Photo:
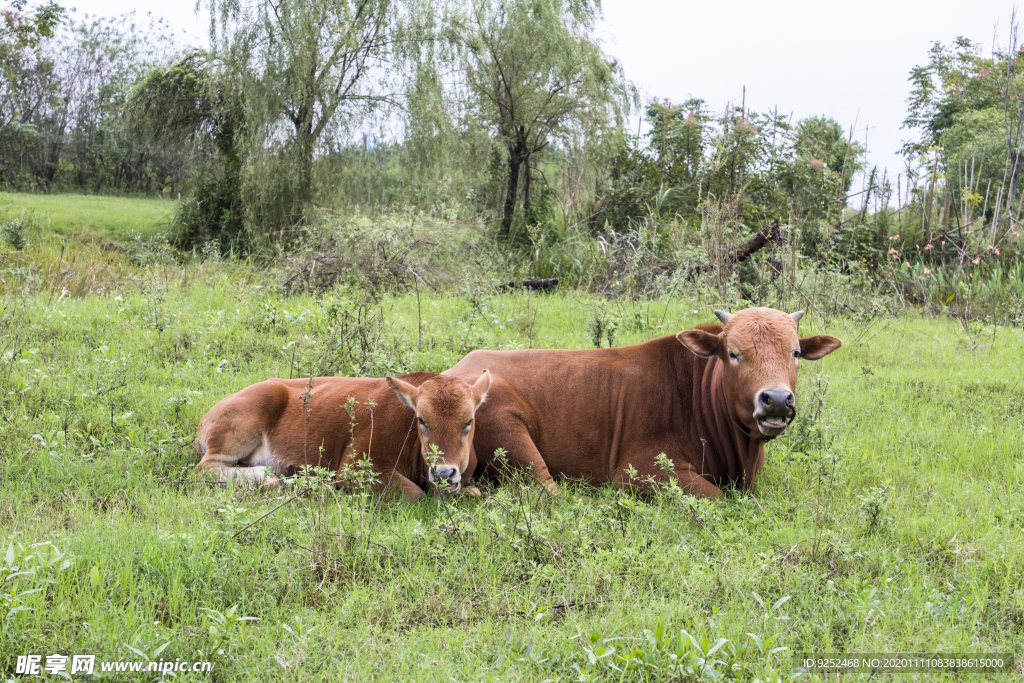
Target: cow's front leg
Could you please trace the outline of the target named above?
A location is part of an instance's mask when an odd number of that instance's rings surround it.
[[[379,489],[386,494],[395,493],[401,494],[406,500],[411,501],[417,500],[424,495],[424,491],[412,481],[403,475],[397,472],[393,472],[388,477],[383,479],[379,485]]]
[[[649,493],[659,483],[667,482],[669,476],[674,477],[682,491],[699,497],[720,498],[725,496],[719,488],[696,472],[690,463],[673,460],[673,472],[667,475],[654,458],[645,455],[626,460],[613,475],[612,480],[615,485],[624,488],[635,488]]]
[[[525,471],[551,495],[558,495],[559,489],[525,425],[515,420],[510,420],[507,429],[493,428],[487,437],[477,437],[474,443],[480,453],[493,454],[500,448],[506,452],[508,463]],[[492,456],[484,460],[499,477],[505,474]]]
[[[720,499],[724,497],[723,492],[716,486],[700,475],[688,464],[684,465],[677,465],[674,475],[677,480],[680,487],[683,491],[701,497]]]

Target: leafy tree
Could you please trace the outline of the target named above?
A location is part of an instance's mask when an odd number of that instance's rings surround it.
[[[55,29],[66,18],[66,9],[54,2],[46,2],[30,13],[26,13],[27,0],[13,0],[6,8],[0,11],[0,48],[5,53],[37,46],[41,39],[53,37]]]
[[[836,222],[841,219],[841,210],[846,206],[845,195],[850,192],[855,174],[863,170],[863,146],[845,137],[840,123],[826,117],[811,117],[797,122],[793,134],[793,156],[785,173],[789,196],[800,202],[803,212],[803,219],[824,219]]]
[[[552,0],[468,0],[467,10],[449,23],[448,40],[460,47],[465,83],[477,118],[490,128],[503,153],[505,183],[500,235],[506,239],[510,234],[522,176],[524,183],[522,202],[525,215],[530,213],[532,168],[537,156],[554,143],[578,136],[596,140],[602,131],[621,124],[632,103],[633,90],[625,80],[619,64],[605,55],[592,36],[599,5],[584,1]]]
[[[973,214],[978,203],[988,207],[986,218],[994,221],[989,242],[997,242],[997,224],[1003,219],[1010,220],[1020,208],[1017,204],[1019,178],[1024,161],[1024,77],[1018,66],[1023,52],[1017,47],[1019,34],[1013,15],[1008,48],[996,50],[986,57],[981,46],[961,37],[950,46],[934,43],[927,63],[911,70],[912,91],[904,127],[920,130],[920,139],[905,144],[904,153],[912,159],[916,157],[927,173],[925,186],[917,191],[923,214],[924,239],[929,239],[931,222],[943,219],[947,228],[962,204],[966,213]],[[991,194],[987,202],[981,198]]]
[[[234,99],[243,105],[242,137],[247,150],[245,205],[255,207],[247,222],[269,230],[303,222],[312,199],[314,162],[357,116],[394,99],[385,78],[402,35],[402,7],[391,0],[293,0],[277,3],[266,0],[210,0],[212,57],[227,88],[235,89]]]
[[[902,127],[921,130],[920,140],[906,143],[904,153],[918,154],[940,144],[943,133],[953,125],[957,116],[966,112],[981,110],[1001,105],[1001,98],[995,73],[1000,69],[994,58],[982,56],[980,46],[963,37],[958,37],[949,47],[937,41],[931,47],[927,64],[913,67],[910,77],[911,94],[908,100],[908,112]]]
[[[646,138],[625,151],[613,168],[610,186],[605,190],[599,219],[617,227],[636,219],[703,221],[703,208],[709,202],[728,205],[741,229],[758,230],[773,219],[798,218],[817,233],[819,221],[838,220],[855,174],[862,169],[863,147],[844,138],[839,123],[824,117],[812,117],[793,124],[775,114],[753,115],[736,107],[713,117],[698,98],[677,105],[667,101],[654,101],[646,108],[646,119],[650,125]]]
[[[708,143],[709,123],[711,118],[703,100],[692,98],[679,105],[674,105],[667,100],[653,102],[647,107],[646,118],[651,126],[649,137],[655,160],[656,182],[660,185],[682,188],[694,185],[703,169]]]
[[[609,182],[597,205],[597,223],[620,226],[634,219],[655,213],[661,219],[677,214],[688,214],[696,209],[702,189],[700,181],[705,169],[708,147],[712,143],[713,121],[702,100],[692,98],[678,105],[667,100],[651,101],[643,114],[650,127],[645,143],[635,138],[625,145],[611,165]]]
[[[991,218],[997,191],[1004,179],[1007,163],[1008,151],[1005,132],[1005,118],[1000,108],[990,108],[963,112],[955,117],[952,124],[943,132],[941,144],[941,162],[945,170],[945,180],[948,191],[954,199],[954,211],[959,210],[958,203],[963,205],[964,215],[958,216],[962,225],[968,223],[986,207],[985,198],[989,198],[987,209]]]
[[[818,168],[825,168],[840,175],[844,193],[850,191],[855,173],[860,170],[859,158],[864,149],[859,144],[847,139],[839,123],[827,117],[809,117],[798,122],[796,129],[795,148],[798,156],[805,158],[812,165]]]
[[[128,105],[129,130],[138,140],[166,147],[190,150],[194,173],[192,195],[175,217],[175,243],[186,248],[200,245],[211,239],[217,240],[225,251],[248,242],[245,233],[241,194],[241,173],[245,150],[241,144],[239,130],[243,120],[242,105],[219,77],[206,52],[198,51],[187,54],[171,66],[152,70],[133,90]]]

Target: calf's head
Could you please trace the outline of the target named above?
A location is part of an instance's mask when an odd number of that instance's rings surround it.
[[[470,464],[472,443],[475,429],[475,411],[484,400],[491,381],[490,373],[485,370],[473,386],[458,378],[440,375],[427,380],[418,387],[397,378],[389,377],[385,379],[398,397],[415,412],[422,456],[426,460],[428,481],[432,487],[443,493],[456,493],[460,489],[463,476]]]
[[[800,359],[818,360],[842,346],[841,340],[828,334],[799,338],[797,325],[804,311],[790,314],[771,308],[748,308],[734,314],[714,311],[725,327],[718,333],[697,329],[683,331],[676,336],[682,344],[699,356],[719,358],[722,362],[724,387],[731,418],[750,433],[760,432],[764,437],[772,438],[782,434],[796,415],[795,384]]]

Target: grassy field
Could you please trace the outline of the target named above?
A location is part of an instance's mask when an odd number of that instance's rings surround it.
[[[219,488],[189,479],[197,420],[220,397],[269,376],[390,373],[446,369],[471,348],[588,347],[595,318],[617,321],[616,345],[630,344],[710,320],[704,302],[685,298],[630,302],[570,292],[529,297],[478,288],[367,298],[364,291],[338,286],[320,297],[283,297],[276,277],[251,266],[129,258],[100,286],[71,288],[62,283],[82,279],[20,257],[0,269],[0,433],[0,618],[0,671],[13,676],[17,654],[95,654],[99,660],[210,660],[212,673],[178,675],[177,680],[639,681],[684,679],[771,680],[793,676],[800,652],[999,652],[1024,657],[1024,387],[1021,383],[1024,335],[1018,328],[993,328],[969,338],[952,319],[905,315],[829,321],[809,313],[801,333],[829,332],[845,339],[845,347],[822,361],[804,364],[798,390],[802,416],[786,436],[769,444],[766,468],[753,495],[735,491],[719,503],[669,492],[646,500],[615,490],[572,487],[553,500],[521,481],[508,482],[482,500],[379,501],[365,494],[314,491],[246,528],[292,494]]]
[[[60,194],[33,194],[0,192],[0,220],[18,217],[24,211],[58,235],[65,237],[87,234],[124,240],[132,233],[148,236],[155,234],[168,226],[177,204],[171,200],[109,197],[105,196]]]

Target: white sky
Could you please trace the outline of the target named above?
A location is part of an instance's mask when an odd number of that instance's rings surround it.
[[[909,90],[907,79],[911,67],[924,63],[933,40],[949,43],[960,34],[991,48],[994,36],[1005,42],[1013,3],[1007,0],[864,0],[855,3],[824,0],[747,0],[688,2],[665,0],[604,0],[604,20],[598,30],[607,52],[623,61],[626,75],[640,87],[645,99],[655,97],[681,101],[689,96],[700,97],[718,111],[729,102],[740,103],[745,85],[747,106],[761,112],[774,108],[798,118],[823,114],[838,120],[846,130],[856,122],[855,138],[863,142],[867,131],[869,162],[888,169],[892,178],[904,168],[898,150],[911,133],[900,129]],[[140,24],[149,11],[189,37],[193,43],[205,42],[209,16],[204,11],[197,17],[193,0],[157,3],[134,0],[66,0],[80,20],[84,14],[115,16],[134,9]]]

